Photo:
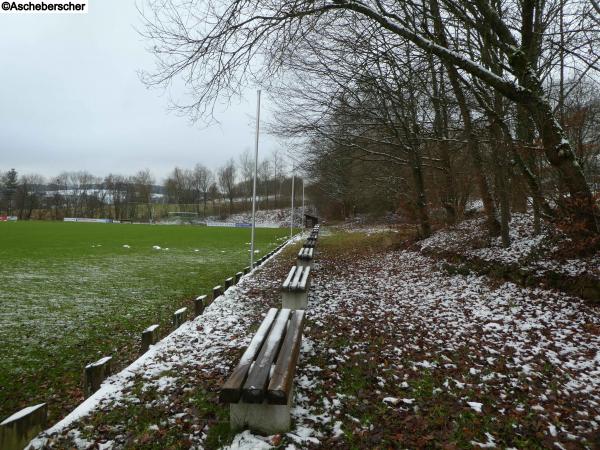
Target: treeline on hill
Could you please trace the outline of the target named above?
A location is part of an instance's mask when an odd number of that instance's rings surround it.
[[[274,131],[293,140],[305,156],[309,175],[317,181],[313,199],[331,213],[347,216],[354,212],[400,208],[415,218],[423,236],[430,235],[434,220],[451,224],[460,219],[468,199],[481,199],[490,236],[501,236],[505,247],[510,243],[509,227],[511,212],[524,210],[530,201],[538,229],[542,220],[555,220],[578,236],[598,241],[598,212],[596,198],[600,128],[599,115],[600,7],[596,1],[580,0],[475,1],[353,0],[327,2],[297,1],[281,3],[251,0],[232,8],[215,0],[190,4],[191,15],[210,18],[211,28],[192,27],[178,20],[182,7],[173,0],[154,5],[146,30],[161,69],[145,78],[148,84],[162,84],[181,76],[197,96],[180,107],[196,118],[210,115],[210,104],[235,93],[240,83],[249,79],[266,88],[278,105]]]
[[[237,160],[231,159],[215,171],[197,163],[193,169],[175,167],[161,185],[157,185],[155,177],[147,170],[142,170],[131,176],[109,174],[103,178],[95,176],[85,171],[65,172],[48,180],[38,174],[19,175],[15,168],[0,174],[0,214],[15,215],[21,220],[34,219],[44,219],[61,220],[66,217],[111,218],[117,220],[149,221],[167,217],[169,213],[183,212],[194,213],[201,217],[214,216],[224,217],[234,213],[248,210],[252,197],[252,182],[254,170],[253,154],[246,150]],[[281,152],[275,151],[267,158],[259,162],[257,176],[257,195],[259,199],[259,207],[264,209],[288,207],[290,203],[291,181],[285,160]],[[296,193],[301,192],[302,179],[296,178]]]

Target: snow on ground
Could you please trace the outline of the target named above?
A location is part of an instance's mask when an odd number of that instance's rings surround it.
[[[597,313],[577,299],[557,292],[517,287],[513,283],[494,284],[483,276],[448,275],[440,269],[440,263],[417,252],[399,251],[328,259],[327,250],[320,249],[315,264],[300,359],[295,379],[292,430],[283,436],[260,437],[247,431],[237,434],[229,448],[246,449],[280,445],[284,448],[384,447],[416,448],[439,443],[485,447],[592,447],[600,434],[600,320]],[[158,439],[170,430],[184,440],[187,448],[202,448],[214,422],[206,422],[207,412],[180,400],[182,391],[216,391],[237,361],[236,349],[249,343],[252,328],[271,305],[279,303],[279,286],[291,261],[268,261],[268,270],[258,270],[212,304],[202,316],[182,326],[126,372],[112,378],[95,400],[91,419],[65,426],[63,434],[70,444],[81,449],[94,442],[118,448],[145,439]],[[143,412],[149,408],[158,417],[145,431],[129,431],[138,423],[125,413],[121,422],[94,428],[97,420],[106,421],[109,415],[99,415],[98,410],[129,411],[124,407],[139,404]],[[149,401],[143,392],[156,391]]]
[[[256,293],[266,289],[278,293],[279,279],[285,275],[277,271],[267,274],[263,265],[242,278],[239,284],[231,288],[207,307],[202,315],[185,323],[124,370],[106,380],[100,389],[60,422],[32,442],[34,448],[57,445],[60,449],[62,444],[56,444],[57,439],[67,439],[78,448],[87,448],[90,442],[80,437],[83,431],[90,432],[89,428],[77,422],[99,412],[139,404],[142,396],[136,393],[140,390],[144,392],[157,391],[160,395],[147,404],[148,409],[168,406],[173,393],[182,390],[192,390],[189,381],[207,374],[222,376],[230,371],[234,363],[236,350],[247,345],[252,337],[248,329],[268,311],[268,297],[256,299]],[[188,440],[194,445],[200,445],[205,436],[202,426],[196,426]],[[125,436],[121,433],[113,443],[115,448],[123,448]],[[190,412],[184,409],[173,413],[186,415]]]
[[[343,231],[364,233],[368,236],[380,233],[399,233],[398,229],[391,225],[370,225],[358,224],[350,222],[339,226],[338,229]]]
[[[256,224],[277,225],[281,227],[290,227],[291,209],[289,208],[284,208],[282,209],[258,210],[255,217]],[[251,212],[232,214],[226,217],[225,222],[242,223],[251,223],[252,219]],[[301,208],[296,208],[294,211],[294,225],[299,226],[302,222],[302,212]],[[222,220],[220,217],[215,216],[213,217],[208,217],[206,220],[210,222],[218,222]],[[307,214],[310,211],[306,210]]]
[[[198,216],[187,218],[183,218],[175,216],[162,219],[156,224],[163,225],[176,225],[193,223],[200,224],[204,224],[208,223],[213,226],[229,226],[236,223],[250,224],[252,221],[252,216],[251,211],[229,215],[225,212],[219,216],[208,216],[206,217]],[[281,208],[279,209],[256,210],[255,222],[258,227],[277,228],[290,227],[291,208]],[[294,226],[297,227],[301,226],[303,220],[302,207],[296,205],[294,212]],[[305,211],[308,214],[315,214],[310,208],[306,206]]]
[[[549,270],[571,276],[585,275],[600,278],[600,255],[596,255],[586,258],[566,260],[557,258],[554,254],[558,248],[556,243],[568,244],[567,238],[547,224],[543,225],[542,233],[538,235],[534,234],[533,219],[531,214],[514,213],[510,226],[511,245],[507,248],[502,248],[500,238],[488,240],[485,225],[485,220],[481,218],[466,220],[453,227],[438,232],[421,242],[421,249],[426,251],[459,253],[465,256],[473,256],[485,261],[495,261],[509,265],[518,265],[524,269],[528,269],[541,275],[544,271]]]
[[[205,218],[201,216],[188,218],[174,217],[165,218],[156,223],[160,225],[176,225],[188,223],[199,223],[204,224],[208,222],[215,224],[223,223],[224,226],[234,223],[251,223],[252,219],[251,211],[229,215],[225,213],[221,216],[209,216]],[[282,208],[280,209],[275,209],[257,210],[255,219],[257,226],[271,227],[290,227],[291,208]],[[302,207],[295,206],[294,215],[294,225],[299,227],[302,222]],[[305,208],[306,213],[311,213],[310,208]]]
[[[486,418],[480,429],[474,428],[474,441],[484,445],[515,445],[517,437],[530,434],[543,444],[585,442],[598,435],[600,420],[600,322],[597,313],[578,300],[555,292],[520,288],[508,282],[494,288],[484,276],[448,276],[439,271],[434,261],[418,253],[402,251],[390,253],[347,264],[319,261],[309,300],[309,322],[297,381],[295,417],[297,426],[312,433],[303,433],[302,443],[319,441],[323,448],[329,448],[337,440],[335,422],[342,421],[342,429],[351,434],[364,433],[381,438],[373,429],[392,427],[404,436],[403,444],[414,448],[420,441],[405,434],[413,422],[438,408],[447,407],[448,420],[459,420],[456,414],[469,410]],[[368,415],[357,417],[372,402],[389,406],[380,421]],[[348,385],[348,373],[357,370],[370,381],[358,390]],[[532,422],[543,432],[532,431]],[[438,443],[449,438],[438,436]],[[356,369],[365,364],[369,370]]]

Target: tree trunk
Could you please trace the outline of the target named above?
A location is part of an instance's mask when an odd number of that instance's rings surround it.
[[[419,220],[421,237],[425,238],[431,236],[431,226],[428,212],[427,199],[425,190],[421,156],[419,149],[414,147],[414,142],[409,152],[409,155],[415,190],[415,201]]]
[[[507,157],[502,132],[495,120],[491,121],[491,134],[496,142],[493,149],[495,172],[495,181],[500,207],[500,220],[502,245],[505,249],[510,246],[510,236],[509,232],[510,214],[510,206],[508,190],[509,174],[505,164]]]
[[[467,138],[467,149],[471,157],[475,171],[475,176],[480,196],[484,206],[488,231],[490,236],[494,237],[499,235],[501,230],[500,222],[498,222],[496,208],[491,194],[483,165],[483,159],[479,148],[479,144],[473,130],[471,116],[462,87],[461,88],[457,73],[453,66],[449,65],[446,67],[453,90],[459,106],[465,129],[465,133]]]
[[[537,235],[541,233],[541,213],[542,205],[544,205],[544,209],[551,209],[544,198],[534,173],[532,172],[531,167],[535,165],[534,155],[529,158],[529,165],[523,160],[515,149],[513,153],[516,161],[520,165],[531,192],[532,196],[532,204],[534,224],[534,233]],[[533,125],[528,111],[523,106],[517,106],[517,128],[516,126],[517,138],[525,145],[533,145],[533,138],[534,134]]]
[[[570,199],[561,205],[573,220],[580,220],[587,231],[598,234],[597,212],[592,193],[581,167],[563,129],[554,115],[553,109],[545,95],[538,76],[534,72],[528,57],[522,50],[516,50],[509,61],[511,66],[518,75],[520,84],[526,88],[516,96],[516,102],[529,112],[538,130],[543,144],[546,157],[552,166],[558,171],[560,179],[570,194]]]
[[[432,101],[435,113],[434,118],[434,125],[436,136],[440,141],[439,143],[440,159],[445,170],[442,175],[444,184],[444,191],[441,197],[441,201],[446,213],[446,221],[448,225],[452,225],[456,223],[457,218],[456,203],[456,193],[454,175],[451,164],[449,146],[447,138],[447,113],[445,109],[445,105],[442,105],[442,96],[444,96],[443,79],[443,69],[440,69],[439,89],[435,68],[433,64],[433,58],[430,58],[430,65],[432,76],[432,86],[433,94]]]
[[[485,176],[483,165],[483,160],[480,151],[478,142],[475,136],[472,124],[471,116],[462,87],[461,87],[457,70],[455,66],[448,59],[442,60],[450,81],[455,96],[459,107],[464,126],[467,139],[467,149],[473,162],[478,190],[484,206],[488,231],[490,236],[493,237],[500,235],[500,225],[497,218],[496,210],[493,199],[491,195],[488,182]],[[439,42],[442,47],[448,48],[448,44],[438,6],[437,0],[431,0],[430,2],[436,36]]]

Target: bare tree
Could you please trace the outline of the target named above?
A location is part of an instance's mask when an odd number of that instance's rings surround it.
[[[234,160],[230,159],[226,164],[219,169],[218,174],[218,180],[220,188],[224,195],[228,198],[229,202],[229,215],[233,214],[233,202],[235,197],[236,177],[236,169]]]
[[[211,200],[213,212],[214,215],[216,212],[216,203],[220,196],[219,190],[216,182],[214,180],[210,185],[208,190],[209,196]]]
[[[542,45],[541,62],[552,65],[556,60],[549,50],[555,31],[562,37],[558,43],[564,54],[569,54],[574,67],[583,74],[593,69],[599,54],[598,14],[594,3],[572,0],[565,9],[574,19],[561,22],[560,30],[546,28],[534,29],[538,16],[547,24],[551,24],[557,1],[536,0],[522,5],[515,1],[491,3],[487,0],[430,2],[381,0],[328,0],[316,3],[310,0],[297,0],[283,3],[266,0],[248,0],[241,2],[178,2],[169,0],[151,3],[151,12],[147,17],[146,35],[153,41],[153,49],[159,64],[157,72],[145,78],[149,84],[165,84],[181,74],[197,96],[192,102],[182,106],[197,118],[209,114],[217,98],[236,96],[241,86],[250,81],[274,84],[281,69],[298,54],[297,47],[305,37],[333,30],[340,36],[352,31],[361,31],[369,36],[380,37],[386,51],[395,59],[404,60],[406,55],[400,43],[406,42],[443,62],[450,76],[455,95],[461,97],[460,79],[467,75],[525,110],[537,130],[547,162],[554,168],[571,201],[579,207],[572,214],[583,216],[587,231],[597,232],[596,213],[591,191],[574,151],[548,97],[548,88],[529,50],[532,45]],[[488,41],[506,69],[500,75],[485,67],[481,46],[472,43]],[[495,215],[483,179],[479,179],[480,192],[484,199],[489,220]],[[467,131],[467,139],[475,164],[479,164],[472,131]],[[424,25],[432,16],[438,24],[435,31]],[[532,31],[543,37],[534,43],[528,37]],[[464,110],[462,116],[465,127],[470,127],[468,114]],[[440,18],[444,18],[444,27],[439,26]],[[190,27],[190,23],[208,25]],[[195,20],[181,20],[184,16]],[[253,62],[260,57],[260,65]]]
[[[20,177],[15,197],[16,197],[16,207],[19,219],[30,219],[34,209],[40,208],[43,196],[43,186],[45,182],[44,177],[38,174],[27,174]]]
[[[167,178],[164,183],[169,201],[178,204],[188,204],[195,203],[193,196],[194,192],[193,186],[194,176],[192,170],[176,167]]]
[[[271,163],[273,172],[273,176],[275,204],[277,205],[281,194],[281,188],[285,170],[285,160],[281,150],[276,148],[271,154]]]
[[[206,167],[201,164],[196,164],[193,173],[193,184],[194,188],[198,194],[198,198],[202,198],[203,208],[203,214],[206,218],[206,212],[209,190],[209,188],[214,181],[214,177],[212,172]]]
[[[103,184],[108,193],[108,200],[112,203],[113,211],[113,218],[116,220],[122,220],[127,218],[126,213],[126,203],[127,199],[126,197],[127,189],[126,185],[129,184],[125,176],[113,174],[110,174],[105,177]]]
[[[254,158],[249,149],[246,148],[239,156],[239,164],[240,174],[242,179],[241,182],[242,191],[246,199],[251,198],[252,192],[252,183],[254,171]]]
[[[148,169],[138,171],[131,179],[134,186],[135,192],[135,198],[134,202],[144,206],[143,210],[146,214],[143,214],[145,220],[152,220],[152,209],[151,205],[152,201],[152,188],[155,182],[154,178]]]
[[[265,198],[265,209],[269,208],[270,181],[272,176],[272,165],[270,159],[266,159],[261,161],[258,168],[258,177],[262,186]]]

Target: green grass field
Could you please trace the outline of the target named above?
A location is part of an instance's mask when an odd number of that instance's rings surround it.
[[[212,287],[249,264],[250,229],[47,222],[0,223],[0,352],[2,359],[0,366],[0,421],[22,407],[41,402],[49,402],[50,421],[57,420],[82,400],[81,380],[84,365],[112,353],[118,369],[134,359],[138,351],[141,331],[153,323],[159,323],[163,334],[169,333],[172,313],[182,305],[193,311],[191,300],[198,295],[211,292]],[[257,229],[257,247],[260,256],[283,240],[289,231],[282,229]]]

